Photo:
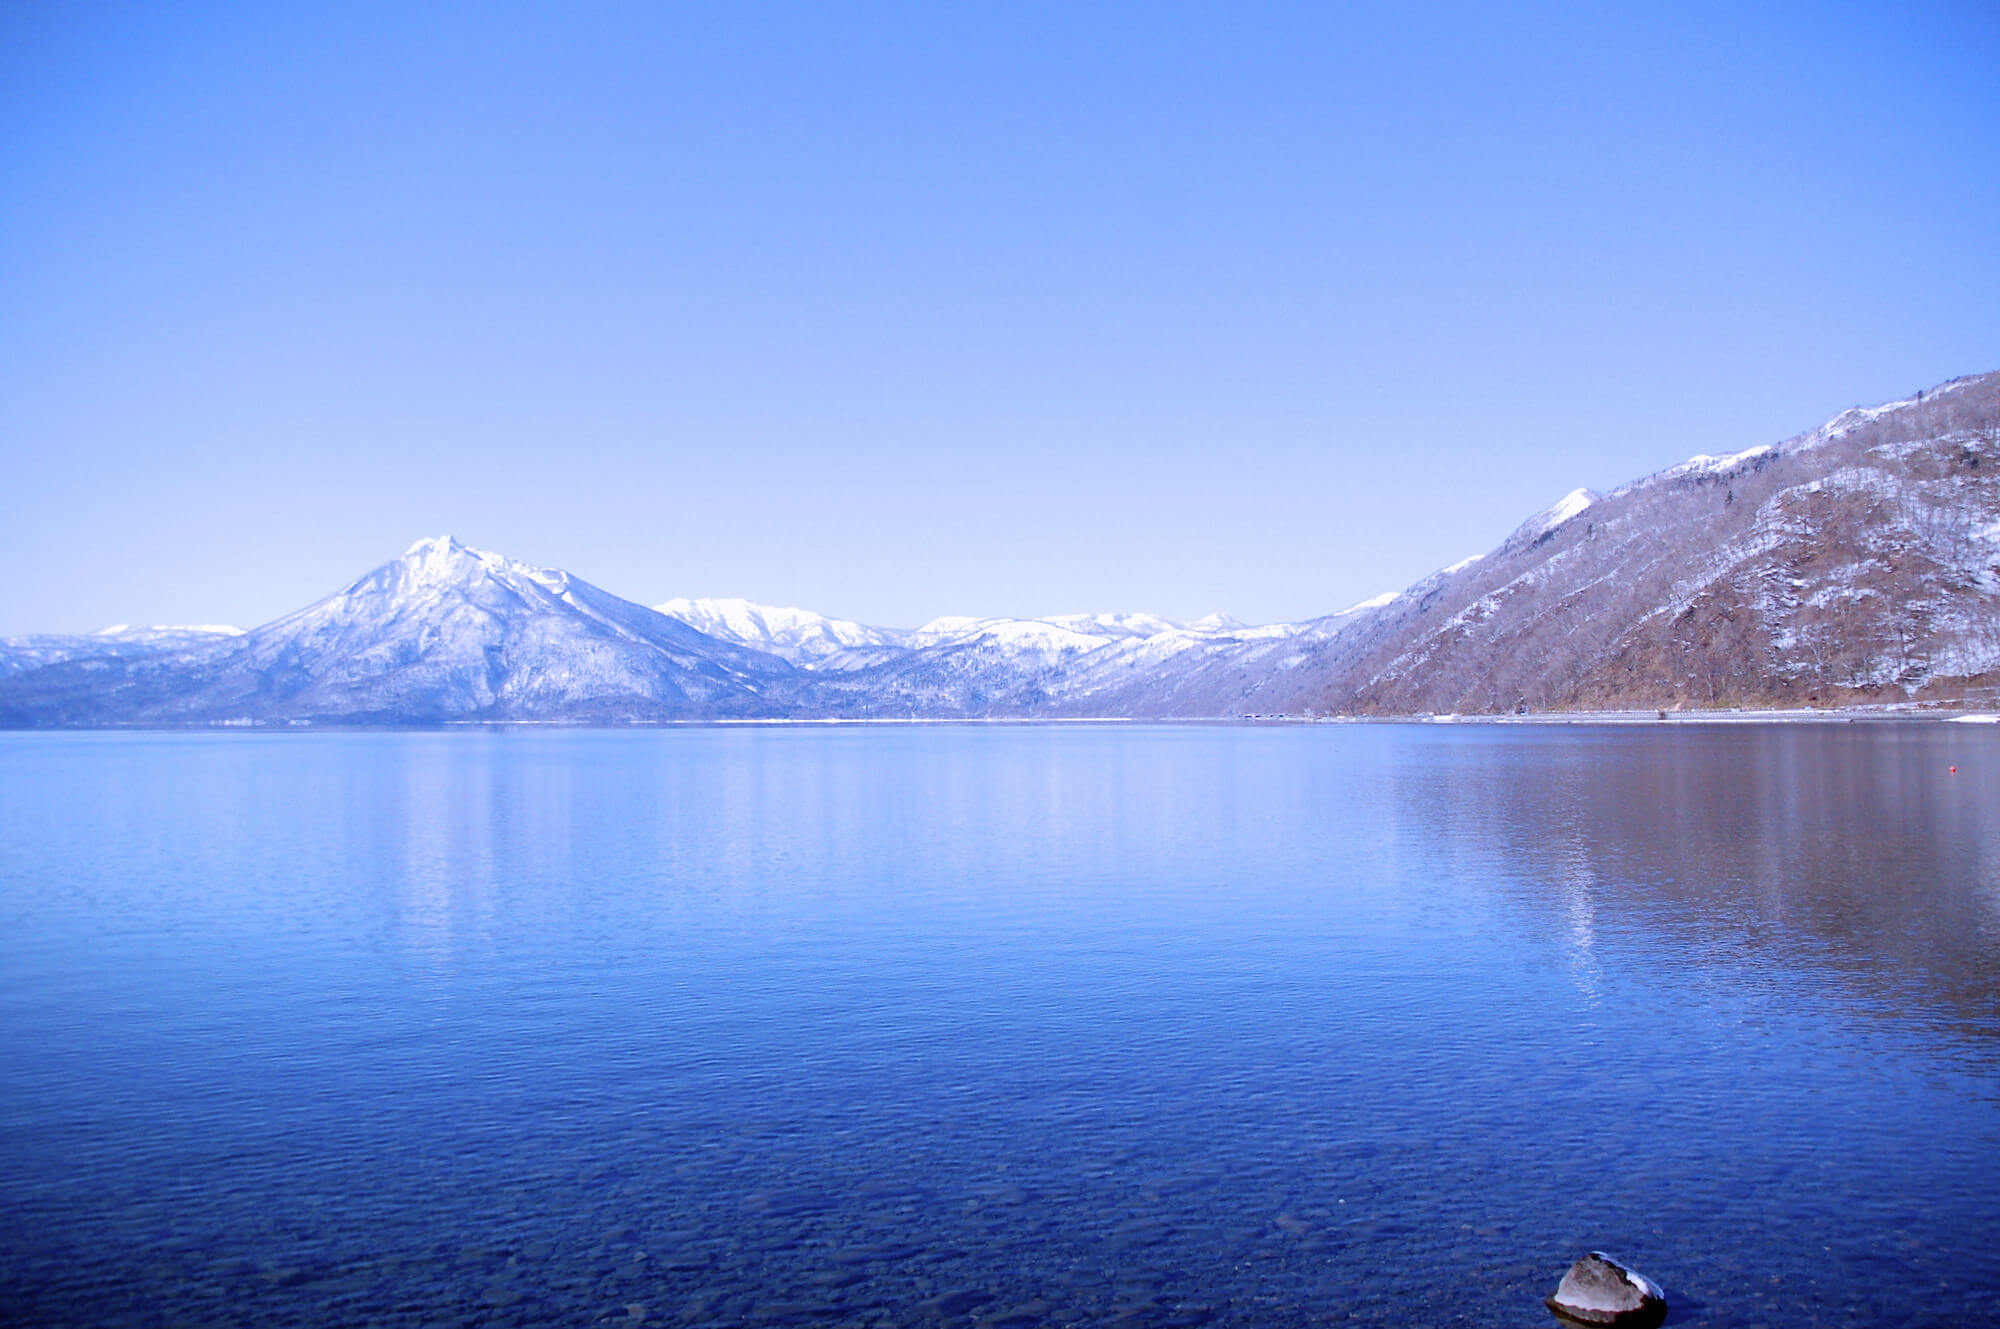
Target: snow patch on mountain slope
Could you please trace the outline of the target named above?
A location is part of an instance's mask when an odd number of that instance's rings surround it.
[[[980,642],[989,646],[1011,647],[1043,653],[1088,651],[1121,642],[1192,639],[1231,639],[1251,635],[1288,634],[1295,630],[1290,624],[1250,628],[1225,615],[1215,614],[1194,623],[1184,623],[1147,613],[1106,613],[1091,615],[1062,615],[1039,619],[940,617],[906,635],[903,644],[915,649]]]
[[[0,638],[0,678],[44,666],[71,661],[133,659],[183,652],[203,652],[216,650],[244,635],[242,629],[224,625],[171,625],[141,626],[118,624],[87,634],[34,634]]]
[[[1851,408],[1830,420],[1817,431],[1818,441],[1822,442],[1834,440],[1896,412],[1916,404],[1918,399],[1913,397],[1871,407],[1857,407]]]
[[[901,646],[908,633],[831,617],[801,608],[764,605],[741,598],[682,598],[653,606],[659,612],[676,619],[708,635],[770,653],[805,666],[856,648]]]
[[[1040,619],[947,617],[911,635],[743,601],[669,601],[664,614],[622,601],[575,578],[466,548],[448,536],[424,541],[323,604],[244,636],[211,637],[201,650],[156,653],[143,665],[117,657],[127,644],[98,637],[90,659],[44,670],[18,651],[0,709],[16,723],[175,720],[233,716],[433,719],[454,715],[678,718],[712,715],[1214,715],[1294,709],[1457,709],[1664,696],[1708,704],[1781,686],[1920,689],[1929,678],[1982,676],[2000,665],[2000,435],[1991,424],[1997,377],[1987,377],[1975,397],[1953,386],[1843,416],[1778,446],[1695,457],[1605,496],[1578,489],[1529,520],[1498,550],[1448,566],[1406,589],[1309,622],[1251,628],[1216,614],[1189,624],[1146,614],[1063,614]]]
[[[1917,406],[1936,404],[1958,395],[1968,388],[1985,381],[1991,375],[1969,375],[1951,380],[1908,397],[1872,406],[1859,406],[1843,411],[1817,428],[1792,441],[1793,445],[1803,448],[1816,447],[1833,441],[1892,415]]]
[[[1697,454],[1680,464],[1647,477],[1638,483],[1645,484],[1692,474],[1725,474],[1759,458],[1774,455],[1776,450],[1769,445],[1761,445],[1735,453],[1720,456]]]
[[[407,720],[481,715],[502,718],[571,714],[652,717],[716,708],[735,713],[763,713],[781,704],[764,698],[787,687],[793,671],[782,660],[724,642],[558,570],[539,568],[465,546],[448,536],[418,541],[402,555],[313,605],[246,634],[224,655],[204,666],[201,686],[166,703],[164,718],[198,718],[250,704],[272,718],[389,716]]]
[[[88,636],[98,639],[138,642],[171,638],[178,639],[209,637],[224,638],[244,635],[245,629],[228,625],[137,625],[117,624],[100,629]]]
[[[1556,502],[1527,520],[1508,537],[1507,546],[1531,543],[1553,532],[1592,506],[1602,496],[1594,491],[1581,487],[1571,491]]]
[[[1052,621],[997,618],[976,620],[955,617],[935,620],[912,633],[906,644],[919,649],[972,646],[1045,656],[1087,652],[1109,644],[1121,634],[1081,631]]]
[[[1187,625],[1157,615],[1144,613],[1100,613],[1051,616],[1044,621],[1069,630],[1094,636],[1143,638],[1184,629]]]

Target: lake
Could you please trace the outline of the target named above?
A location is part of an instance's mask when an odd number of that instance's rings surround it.
[[[2000,733],[1984,725],[1862,723],[1776,726],[905,726],[302,733],[13,733],[0,747],[0,1321],[46,1325],[1550,1325],[1541,1302],[1576,1255],[1602,1247],[1665,1284],[1678,1325],[1953,1326],[2000,1323]]]

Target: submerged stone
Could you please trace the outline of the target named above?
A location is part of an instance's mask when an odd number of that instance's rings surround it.
[[[1664,1295],[1656,1283],[1605,1254],[1594,1250],[1574,1263],[1545,1305],[1560,1318],[1580,1324],[1652,1329],[1664,1320],[1667,1308]]]

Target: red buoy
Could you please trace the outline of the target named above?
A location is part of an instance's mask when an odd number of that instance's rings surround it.
[[[1950,767],[1950,773],[1956,775],[1958,768],[1954,765]]]

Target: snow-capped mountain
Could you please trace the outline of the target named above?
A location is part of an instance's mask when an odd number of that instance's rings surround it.
[[[63,635],[49,634],[0,637],[0,678],[26,670],[71,659],[91,657],[128,657],[161,652],[197,650],[225,643],[244,634],[241,628],[219,625],[165,626],[136,626],[119,624],[88,634]]]
[[[1145,613],[1102,613],[1051,616],[1043,621],[1068,630],[1100,637],[1121,638],[1146,638],[1169,632],[1188,630],[1192,625]],[[1209,616],[1218,628],[1226,616],[1218,614]]]
[[[806,665],[850,649],[903,646],[907,633],[833,618],[804,609],[763,605],[739,598],[676,598],[653,608],[714,638],[773,654],[797,664]]]
[[[1598,501],[1602,496],[1586,488],[1577,488],[1530,518],[1515,530],[1502,545],[1503,549],[1530,545],[1548,536],[1566,523],[1576,518]]]
[[[1118,643],[1069,618],[1027,630],[1010,621],[948,620],[919,631],[926,650],[856,677],[867,688],[841,703],[885,713],[1212,716],[1247,714],[1489,712],[1523,709],[1815,705],[1937,697],[1983,706],[2000,702],[2000,373],[1953,381],[1903,401],[1848,412],[1790,441],[1716,455],[1706,453],[1605,494],[1577,488],[1523,523],[1495,550],[1456,561],[1399,593],[1382,595],[1320,620],[1268,628],[1165,632]]]
[[[872,716],[1009,716],[1156,713],[1173,690],[1173,679],[1197,660],[1234,651],[1248,643],[1280,642],[1301,630],[1292,624],[1246,629],[1217,614],[1198,624],[1182,624],[1152,614],[1062,615],[1044,619],[946,617],[933,620],[907,635],[903,651],[862,658],[837,656],[820,662],[814,692],[817,704],[837,713]]]
[[[1151,634],[1098,625],[1094,631],[1079,631],[1058,621],[1001,619],[948,622],[930,626],[934,640],[905,659],[880,663],[839,681],[822,683],[822,695],[838,695],[840,704],[861,713],[887,715],[926,714],[981,716],[1083,716],[1235,713],[1201,709],[1188,690],[1207,696],[1199,683],[1212,668],[1282,657],[1288,642],[1313,630],[1312,624],[1279,624],[1253,628],[1173,624]],[[1129,624],[1134,615],[1113,616]]]
[[[778,609],[741,599],[671,600],[658,608],[712,635],[783,656],[814,677],[807,693],[809,713],[851,716],[979,716],[1035,713],[1059,704],[1058,695],[1096,696],[1091,680],[1124,684],[1138,671],[1151,671],[1185,652],[1231,646],[1244,639],[1277,639],[1296,631],[1290,624],[1251,629],[1218,613],[1191,625],[1144,613],[1071,614],[1037,618],[942,616],[909,631],[873,627],[797,609]]]
[[[1379,614],[1337,637],[1309,672],[1265,688],[1261,700],[1275,708],[1391,713],[1606,707],[1795,706],[1937,697],[1990,706],[2000,694],[2000,373],[1957,380],[1884,406],[1851,410],[1794,439],[1719,456],[1704,454],[1603,495],[1578,490],[1531,519],[1488,556],[1451,567],[1411,588]]]
[[[430,722],[460,718],[640,719],[781,714],[790,710],[793,670],[783,660],[705,636],[682,622],[618,598],[566,573],[531,567],[442,538],[420,541],[399,557],[312,606],[200,652],[74,659],[15,676],[0,693],[0,718],[33,723],[112,719],[145,722],[312,720]]]
[[[1848,412],[1783,444],[1704,454],[1604,494],[1578,488],[1526,521],[1494,550],[1454,562],[1410,587],[1307,622],[1248,627],[1219,615],[1187,624],[1143,614],[1070,614],[1041,619],[944,617],[908,633],[736,600],[680,600],[649,610],[573,577],[467,548],[448,537],[424,541],[320,603],[256,629],[117,629],[84,637],[0,638],[0,725],[321,721],[407,723],[471,718],[602,722],[751,717],[1222,716],[1249,714],[1472,712],[1601,707],[1801,705],[1932,697],[1987,707],[2000,703],[2000,374],[1957,380],[1903,401]]]
[[[1045,660],[1088,651],[1132,635],[1122,631],[1108,632],[1096,627],[1090,617],[1072,616],[1067,622],[1055,619],[973,618],[950,615],[930,621],[910,634],[906,644],[918,649],[980,645],[1002,653],[1019,654]]]
[[[1264,712],[1259,695],[1315,660],[1330,641],[1372,617],[1397,597],[1387,592],[1321,618],[1293,624],[1214,626],[1194,624],[1150,636],[1115,642],[1045,673],[1025,694],[1040,713],[1074,716],[1107,715],[1206,718]]]
[[[832,668],[851,669],[859,663],[878,663],[908,651],[975,642],[1039,657],[1094,648],[1117,641],[1181,632],[1213,634],[1241,630],[1244,624],[1217,613],[1192,624],[1144,613],[1067,614],[1032,619],[949,616],[936,618],[913,630],[886,628],[828,616],[801,608],[770,606],[739,598],[677,598],[654,606],[659,612],[680,620],[710,636],[774,654],[809,669],[829,660]]]
[[[1226,615],[1214,614],[1191,624],[1146,613],[1061,614],[1034,619],[951,616],[934,619],[904,637],[904,644],[919,648],[980,642],[1048,656],[1068,654],[1124,641],[1144,640],[1167,635],[1224,636],[1246,629],[1244,625]],[[1272,630],[1286,630],[1282,624]]]
[[[163,625],[141,626],[120,624],[107,627],[89,635],[85,640],[130,648],[181,648],[244,635],[245,629],[228,625]]]

